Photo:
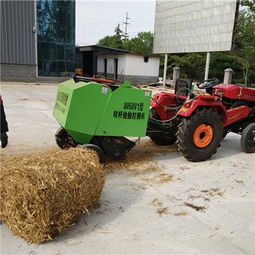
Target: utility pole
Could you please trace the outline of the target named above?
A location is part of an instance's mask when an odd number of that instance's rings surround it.
[[[124,36],[126,40],[128,38],[127,25],[131,23],[128,23],[128,19],[130,19],[128,16],[128,12],[126,12],[126,18],[125,22],[122,23],[125,24],[125,31]]]

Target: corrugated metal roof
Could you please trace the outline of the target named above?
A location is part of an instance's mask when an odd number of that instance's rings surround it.
[[[81,52],[89,51],[93,51],[98,55],[108,55],[113,54],[111,55],[129,54],[141,56],[156,57],[160,57],[154,54],[146,55],[145,55],[133,52],[128,50],[122,49],[113,48],[104,46],[94,45],[89,45],[87,46],[76,46],[76,50],[77,49]]]
[[[122,49],[113,48],[104,46],[94,45],[88,45],[86,46],[76,46],[77,49],[78,47],[80,51],[92,51],[94,50],[101,51],[99,50],[104,51],[102,50],[111,51],[117,53],[131,53],[131,51]]]
[[[1,1],[0,6],[1,40],[1,56],[0,54],[1,63],[20,64],[36,64],[35,49],[35,34],[32,30],[35,26],[35,1]]]

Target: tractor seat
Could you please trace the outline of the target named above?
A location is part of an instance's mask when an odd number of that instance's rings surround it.
[[[190,93],[191,95],[192,80],[188,79],[177,79],[175,85],[175,94],[177,95],[184,96],[188,96]]]

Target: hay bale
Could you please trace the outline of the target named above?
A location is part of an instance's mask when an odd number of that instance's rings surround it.
[[[68,150],[56,150],[45,153],[30,155],[6,156],[2,158],[2,167],[0,177],[1,184],[0,197],[1,201],[0,212],[0,216],[1,220],[7,223],[12,232],[30,242],[39,243],[51,239],[57,233],[61,232],[83,212],[87,212],[90,207],[98,203],[104,182],[104,173],[102,168],[95,153],[89,150],[76,148]]]

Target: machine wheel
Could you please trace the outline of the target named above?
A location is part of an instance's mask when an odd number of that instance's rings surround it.
[[[176,141],[176,136],[174,131],[173,130],[173,135],[167,134],[162,133],[158,134],[151,135],[150,138],[155,144],[161,146],[174,144]]]
[[[101,145],[105,152],[107,156],[113,160],[121,160],[125,158],[127,149],[125,143],[126,138],[122,137],[103,137],[101,141]]]
[[[244,152],[249,153],[255,153],[255,123],[250,123],[243,131],[241,137],[241,146]]]
[[[94,144],[84,144],[79,146],[82,148],[84,148],[92,150],[96,152],[99,158],[99,161],[102,165],[102,163],[105,163],[106,159],[104,151],[98,146]]]
[[[220,117],[216,112],[209,108],[205,109],[198,110],[191,116],[182,120],[178,127],[177,138],[177,143],[178,147],[183,154],[186,159],[193,162],[197,162],[206,160],[210,158],[216,151],[219,146],[222,139],[223,134],[223,130],[222,123]]]
[[[58,146],[62,149],[69,149],[71,147],[75,147],[76,145],[72,138],[71,138],[67,132],[64,128],[60,127],[57,131],[55,135],[55,139]]]

